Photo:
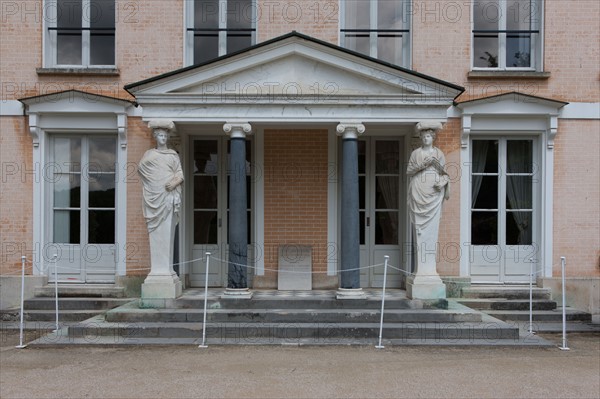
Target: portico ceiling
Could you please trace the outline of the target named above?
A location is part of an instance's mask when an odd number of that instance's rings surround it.
[[[459,86],[365,56],[296,32],[256,45],[240,52],[221,57],[207,63],[177,70],[125,86],[143,108],[143,119],[168,118],[176,122],[221,122],[235,120],[255,122],[337,122],[350,119],[365,122],[405,123],[426,120],[446,120],[446,111],[453,101],[464,89]]]

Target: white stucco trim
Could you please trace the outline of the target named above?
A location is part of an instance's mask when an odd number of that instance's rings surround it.
[[[462,199],[460,206],[460,238],[463,254],[460,263],[460,276],[470,276],[469,214],[470,210],[470,143],[471,135],[534,135],[541,136],[538,142],[538,149],[541,153],[542,171],[542,192],[540,204],[540,257],[538,265],[542,277],[552,277],[553,223],[553,187],[554,165],[554,139],[557,133],[559,112],[566,105],[562,102],[522,95],[518,93],[509,93],[492,98],[477,100],[458,104],[457,107],[462,113],[461,152],[461,163],[462,167],[460,189]]]
[[[29,130],[33,143],[34,184],[33,189],[33,235],[34,249],[39,252],[33,256],[38,265],[33,270],[33,275],[42,275],[47,273],[50,257],[44,251],[47,241],[47,232],[50,221],[47,205],[50,194],[47,190],[44,167],[50,161],[48,143],[50,134],[55,133],[94,134],[114,134],[117,141],[117,164],[116,201],[115,244],[116,248],[115,271],[118,276],[126,276],[127,224],[127,181],[128,177],[127,162],[127,109],[132,104],[126,101],[75,91],[68,91],[45,96],[35,97],[21,100],[27,111]]]

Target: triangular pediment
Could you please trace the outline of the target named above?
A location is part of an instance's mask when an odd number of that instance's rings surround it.
[[[346,103],[365,101],[375,104],[378,100],[396,102],[450,102],[462,92],[462,88],[449,83],[367,57],[298,33],[294,33],[260,44],[238,53],[219,58],[206,64],[185,68],[126,86],[142,105],[145,99],[157,100],[157,96],[176,101],[178,97],[192,103],[218,98],[224,102],[251,100],[257,103],[271,103],[279,101],[334,101]]]

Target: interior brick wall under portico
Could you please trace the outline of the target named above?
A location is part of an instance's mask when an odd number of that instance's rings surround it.
[[[300,245],[312,247],[312,271],[320,273],[313,275],[313,288],[336,288],[337,278],[326,277],[327,263],[327,197],[328,175],[328,131],[324,129],[314,130],[272,130],[264,131],[264,194],[265,200],[264,227],[265,231],[264,244],[265,275],[254,277],[254,287],[277,288],[277,273],[273,271],[278,269],[278,248],[282,245]]]

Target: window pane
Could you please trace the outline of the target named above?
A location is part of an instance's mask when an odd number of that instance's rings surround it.
[[[507,140],[507,169],[508,173],[533,173],[533,146],[531,140]]]
[[[76,2],[72,0],[58,0],[57,3],[57,34],[57,63],[67,65],[80,65],[82,62],[82,32],[80,29],[82,26],[82,6],[81,2]],[[59,28],[67,28],[70,30],[62,30]]]
[[[53,243],[61,243],[80,244],[80,211],[66,211],[58,210],[54,211],[53,236]]]
[[[382,245],[398,245],[398,220],[399,212],[376,212],[375,229],[375,244]]]
[[[398,65],[402,64],[402,51],[403,37],[399,34],[379,34],[377,42],[378,50],[378,58],[383,61]]]
[[[498,221],[497,212],[472,212],[471,223],[471,241],[472,245],[497,245],[498,243],[497,235],[498,229]]]
[[[198,29],[217,29],[219,26],[219,0],[195,0],[194,5],[194,27]]]
[[[115,28],[115,7],[114,0],[91,0],[89,10],[90,27],[92,28],[90,35],[91,44],[90,53],[90,64],[95,65],[115,65],[115,34],[114,30],[94,30],[93,28]]]
[[[253,11],[252,0],[227,0],[227,29],[252,29]],[[230,51],[228,46],[228,53]]]
[[[212,33],[205,36],[201,35],[207,35],[197,32],[196,31],[194,41],[194,63],[199,64],[218,57],[218,35]]]
[[[345,29],[370,29],[370,0],[354,0],[350,1],[345,1]]]
[[[507,212],[506,217],[506,241],[507,245],[532,245],[532,212]]]
[[[368,33],[355,34],[357,33],[347,33],[343,36],[345,37],[344,46],[346,48],[363,54],[370,55],[370,39]]]
[[[359,222],[360,228],[359,236],[360,238],[360,245],[364,245],[365,243],[365,227],[366,221],[365,214],[364,210],[359,212],[359,216],[360,224]]]
[[[62,173],[73,172],[79,172],[81,169],[81,139],[77,138],[61,138],[57,137],[54,141],[54,164],[56,168],[56,172]]]
[[[218,181],[217,176],[194,176],[194,209],[217,209],[218,189]]]
[[[539,10],[532,2],[532,0],[507,0],[507,7],[506,18],[507,30],[531,30],[531,23],[536,17],[535,13],[539,12]]]
[[[115,208],[115,174],[89,174],[89,207],[96,208]]]
[[[376,179],[376,209],[399,209],[399,176],[378,176]]]
[[[477,30],[499,30],[499,22],[502,14],[500,7],[499,0],[478,0],[473,2],[473,7],[474,29]]]
[[[115,211],[109,210],[90,210],[88,213],[88,242],[92,244],[114,244],[115,240]]]
[[[54,208],[80,208],[80,192],[81,186],[80,175],[68,174],[61,174],[57,175],[54,175]]]
[[[89,137],[89,172],[115,172],[116,168],[116,141],[112,138],[97,138]]]
[[[378,9],[377,13],[378,17],[378,24],[377,29],[403,29],[404,25],[403,16],[403,11],[404,1],[378,1]]]
[[[398,141],[376,141],[376,174],[399,174],[399,146]]]
[[[194,244],[217,244],[217,211],[194,211]]]
[[[251,35],[249,34],[239,32],[237,33],[227,34],[227,53],[232,53],[246,48],[251,46],[252,42]]]
[[[218,171],[218,146],[217,141],[194,141],[194,173],[213,175],[217,175]]]
[[[493,68],[498,67],[498,35],[480,35],[476,34],[474,38],[474,67],[489,68]]]
[[[358,168],[359,174],[364,174],[366,170],[366,142],[363,140],[358,140],[357,144],[358,148]]]
[[[498,176],[473,176],[472,180],[473,206],[474,209],[498,209]],[[478,183],[481,186],[477,187]]]
[[[365,180],[365,176],[359,176],[359,209],[365,209],[365,199],[366,195]]]
[[[532,176],[507,176],[507,201],[506,199],[507,209],[532,209]]]
[[[96,31],[92,30],[90,34],[90,65],[115,65],[115,34],[107,31]]]
[[[506,63],[507,67],[531,67],[531,34],[507,34],[507,46]]]
[[[498,173],[498,140],[473,140],[473,152],[472,173]]]

